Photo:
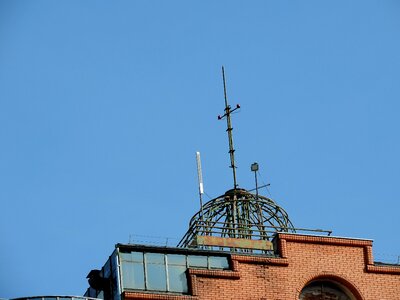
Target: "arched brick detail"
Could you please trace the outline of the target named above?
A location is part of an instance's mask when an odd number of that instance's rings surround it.
[[[323,280],[335,282],[345,287],[355,298],[355,300],[363,300],[365,299],[362,295],[358,288],[348,279],[344,276],[340,276],[335,274],[316,274],[303,281],[299,290],[296,291],[296,295],[295,300],[299,299],[301,291],[309,284],[315,281],[323,281]]]

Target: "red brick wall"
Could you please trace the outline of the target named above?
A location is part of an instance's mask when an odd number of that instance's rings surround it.
[[[313,280],[318,279],[326,279],[336,281],[352,292],[356,300],[400,300],[400,267],[377,266],[373,264],[372,249],[372,242],[368,240],[363,240],[329,237],[323,237],[288,234],[278,234],[277,243],[281,258],[269,258],[257,256],[231,255],[232,270],[226,271],[213,271],[192,269],[188,270],[188,275],[191,295],[186,297],[135,293],[125,293],[125,299],[248,299],[283,300],[297,300],[303,287]]]

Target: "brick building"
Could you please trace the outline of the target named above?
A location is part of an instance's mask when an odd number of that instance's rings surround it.
[[[98,292],[89,287],[86,296],[131,300],[136,299],[168,299],[172,300],[219,299],[257,299],[286,300],[292,299],[313,300],[321,299],[328,300],[387,300],[400,299],[400,265],[394,265],[374,263],[372,255],[372,240],[290,233],[277,233],[272,243],[276,250],[272,253],[252,253],[165,247],[155,247],[140,245],[117,245],[115,251],[101,272],[113,281],[114,290],[108,289],[109,295],[104,295],[104,289]]]
[[[42,296],[21,298],[17,300],[92,300],[96,299],[115,300],[154,299],[178,300],[229,299],[291,300],[400,300],[400,265],[378,263],[373,261],[371,240],[329,236],[324,235],[276,232],[271,242],[265,241],[271,250],[260,250],[260,244],[253,245],[244,243],[241,238],[224,238],[223,244],[219,238],[212,240],[202,239],[203,244],[189,247],[166,247],[132,244],[118,244],[102,268],[98,270],[92,270],[88,276],[90,285],[83,297],[69,296]],[[222,246],[214,246],[219,242]]]

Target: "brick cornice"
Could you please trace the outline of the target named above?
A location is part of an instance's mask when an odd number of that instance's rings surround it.
[[[189,275],[194,275],[204,277],[222,278],[233,279],[239,279],[240,275],[238,271],[224,270],[217,270],[199,269],[195,269],[189,268],[187,272],[188,272]]]
[[[279,240],[284,240],[288,242],[309,243],[317,244],[332,245],[351,246],[355,247],[359,247],[372,246],[372,241],[370,240],[354,239],[338,237],[324,236],[318,236],[304,235],[294,234],[278,233]]]
[[[392,266],[371,265],[370,265],[367,265],[366,268],[367,272],[372,273],[391,274],[395,275],[399,275],[400,273],[400,267]]]
[[[265,257],[255,256],[253,256],[231,255],[232,260],[237,261],[243,263],[251,263],[265,265],[275,265],[286,266],[289,264],[288,259],[284,258]]]

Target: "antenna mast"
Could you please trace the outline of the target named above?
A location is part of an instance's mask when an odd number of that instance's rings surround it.
[[[203,205],[202,196],[204,192],[203,180],[202,176],[201,161],[200,156],[200,152],[196,152],[197,171],[198,175],[199,193],[200,202],[201,216],[201,220],[203,217]]]
[[[228,103],[226,88],[226,82],[225,77],[224,68],[222,65],[222,70],[223,82],[224,90],[225,108],[225,112],[223,116],[218,116],[219,121],[225,117],[226,117],[227,123],[227,129],[229,144],[229,149],[230,159],[231,163],[230,168],[232,168],[234,185],[235,190],[238,186],[236,178],[236,168],[234,155],[235,149],[234,151],[233,139],[232,130],[233,130],[231,122],[231,116],[230,118],[231,113],[240,108],[240,104],[237,104],[233,111]]]

